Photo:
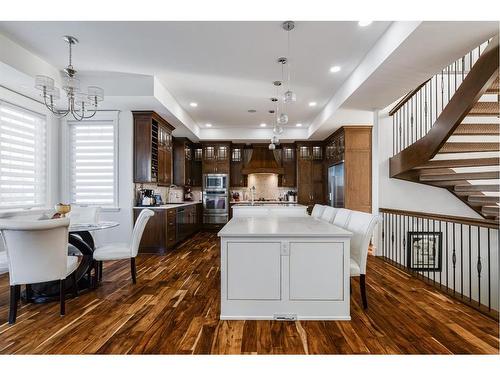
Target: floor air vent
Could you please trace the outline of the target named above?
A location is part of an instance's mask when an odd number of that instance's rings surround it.
[[[297,320],[297,314],[274,314],[273,318],[275,319],[273,320],[286,321],[293,321]]]

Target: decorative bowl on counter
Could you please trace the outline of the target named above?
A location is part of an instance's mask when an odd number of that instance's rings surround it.
[[[68,204],[59,203],[55,205],[55,209],[57,213],[61,215],[61,217],[65,217],[65,215],[71,211],[71,206],[72,205]]]

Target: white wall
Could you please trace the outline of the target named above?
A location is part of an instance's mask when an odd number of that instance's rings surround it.
[[[128,242],[131,237],[133,225],[132,209],[134,201],[133,166],[133,121],[132,114],[130,110],[125,109],[120,111],[119,117],[118,130],[119,143],[118,148],[119,157],[118,158],[118,191],[119,197],[118,201],[119,207],[117,210],[109,210],[101,212],[101,219],[108,221],[116,221],[120,223],[118,227],[101,232],[96,232],[95,235],[96,244],[100,245],[105,243],[116,242]]]

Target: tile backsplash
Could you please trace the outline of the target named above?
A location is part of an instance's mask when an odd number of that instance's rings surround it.
[[[258,198],[277,200],[285,195],[289,191],[296,191],[296,188],[284,187],[278,187],[278,175],[270,173],[260,173],[258,174],[249,174],[247,188],[236,187],[230,189],[231,193],[238,192],[240,196],[240,200],[250,200],[251,198],[250,188],[255,185],[255,199],[260,199]]]
[[[152,189],[154,190],[156,194],[160,194],[164,203],[177,203],[183,201],[183,196],[184,190],[180,187],[170,187],[158,186],[155,184],[142,183],[144,184],[135,184],[135,197],[141,188]],[[202,197],[201,188],[192,188],[193,197],[193,201],[201,201]]]

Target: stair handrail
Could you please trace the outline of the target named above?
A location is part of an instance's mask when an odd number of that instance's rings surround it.
[[[488,89],[492,84],[498,75],[499,61],[499,38],[497,34],[490,42],[447,104],[443,109],[430,129],[424,136],[401,151],[394,156],[390,158],[390,178],[396,177],[406,179],[411,179],[406,174],[411,172],[412,169],[432,159],[438,152],[457,127],[467,115],[475,104]]]

